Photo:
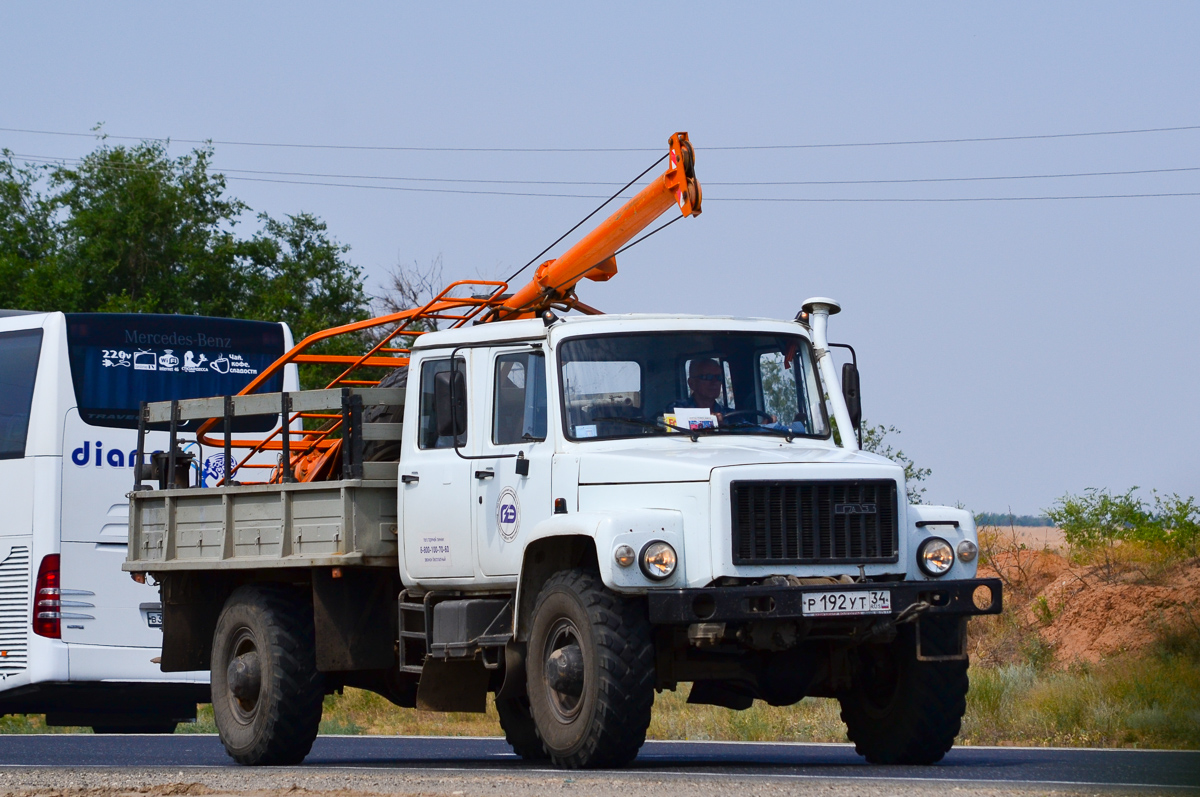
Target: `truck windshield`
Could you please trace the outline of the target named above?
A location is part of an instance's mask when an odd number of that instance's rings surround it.
[[[284,354],[283,327],[277,323],[179,315],[66,313],[68,352],[78,410],[82,419],[89,425],[136,429],[139,403],[236,394],[260,372]],[[275,416],[236,419],[234,431],[268,431],[276,422]],[[261,388],[264,393],[282,390],[282,374],[274,376]]]
[[[689,332],[610,335],[570,339],[558,346],[565,429],[568,439],[604,439],[673,434],[683,430],[708,434],[775,434],[791,436],[828,437],[829,427],[809,341],[798,335],[727,332]]]

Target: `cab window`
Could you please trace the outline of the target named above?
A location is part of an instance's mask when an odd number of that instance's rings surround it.
[[[526,351],[499,355],[495,362],[492,441],[496,445],[515,444],[546,439],[547,403],[545,361],[543,353]]]
[[[466,429],[456,438],[450,435],[439,436],[436,413],[435,378],[437,374],[451,371],[451,362],[448,358],[424,362],[421,367],[421,389],[418,434],[418,444],[421,449],[451,448],[465,445],[467,436]],[[465,375],[465,361],[457,357],[454,361],[454,369]]]
[[[42,339],[42,329],[37,329],[0,333],[0,459],[20,458],[24,456],[33,393]]]

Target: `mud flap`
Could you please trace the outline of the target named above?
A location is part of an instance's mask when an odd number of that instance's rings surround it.
[[[525,666],[526,644],[510,641],[504,648],[505,665],[503,682],[496,694],[497,700],[525,697],[527,693],[527,679]]]
[[[916,660],[926,662],[949,661],[959,661],[968,659],[967,646],[967,617],[948,616],[923,616],[916,620]]]
[[[431,658],[426,659],[421,674],[416,697],[416,707],[423,711],[485,713],[488,687],[490,674],[480,659],[464,660]]]
[[[691,704],[713,705],[735,710],[744,710],[749,708],[753,705],[754,697],[753,691],[743,685],[728,681],[708,680],[698,680],[693,683],[687,702]]]
[[[313,568],[312,579],[317,669],[322,672],[390,669],[396,667],[396,643],[398,628],[395,585],[388,570],[347,567],[339,569],[338,577],[333,577],[333,568]]]

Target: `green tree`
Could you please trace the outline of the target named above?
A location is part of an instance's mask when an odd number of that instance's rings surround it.
[[[302,213],[279,221],[260,213],[263,230],[238,249],[245,261],[246,288],[242,305],[237,309],[248,317],[273,319],[289,323],[297,340],[326,328],[365,317],[367,300],[362,287],[363,274],[344,258],[350,248],[329,237],[326,224],[312,214]]]
[[[144,142],[131,147],[102,144],[73,168],[17,166],[7,150],[0,161],[0,308],[70,312],[142,312],[195,314],[287,322],[297,341],[314,332],[365,318],[369,313],[362,272],[347,260],[348,248],[331,238],[323,221],[305,212],[279,220],[259,213],[259,231],[245,239],[234,232],[248,206],[227,194],[224,176],[211,170],[212,147],[203,147],[176,158],[169,157],[164,143]],[[350,338],[325,343],[320,350],[332,353],[358,352],[364,341]],[[307,367],[302,373],[317,382],[324,371]]]
[[[862,450],[877,454],[904,466],[907,496],[910,503],[920,503],[923,499],[926,489],[921,483],[931,475],[931,469],[919,467],[902,451],[885,442],[888,435],[897,435],[901,433],[895,426],[870,426],[864,418],[862,425]]]
[[[1114,573],[1115,563],[1112,551],[1121,542],[1146,543],[1167,551],[1173,550],[1195,557],[1200,539],[1200,510],[1193,497],[1182,498],[1177,494],[1162,496],[1155,491],[1153,508],[1136,495],[1138,488],[1133,487],[1122,494],[1113,494],[1108,489],[1088,488],[1080,495],[1065,494],[1045,513],[1062,531],[1068,544],[1083,551],[1102,553],[1105,572],[1111,578]]]
[[[785,356],[781,353],[771,353],[760,358],[761,381],[766,412],[778,418],[790,418],[795,416],[797,409],[797,395],[794,371],[785,367]]]
[[[363,277],[360,270],[344,258],[349,249],[328,236],[326,224],[311,214],[302,213],[280,222],[261,213],[262,231],[240,247],[247,285],[242,304],[236,311],[241,317],[276,320],[288,323],[297,342],[318,331],[366,318],[368,301],[362,287]],[[320,343],[309,350],[313,353],[340,354],[360,354],[368,348],[367,336],[359,334],[341,336]],[[302,366],[302,381],[306,387],[323,387],[343,370],[335,366]]]
[[[1162,496],[1155,491],[1155,507],[1152,515],[1158,534],[1164,542],[1193,557],[1197,556],[1200,539],[1200,507],[1193,496],[1184,498],[1177,494]]]
[[[246,288],[244,274],[237,261],[238,245],[232,230],[246,206],[238,200],[226,197],[224,176],[209,172],[212,148],[202,148],[172,160],[161,142],[147,142],[130,147],[102,145],[74,168],[56,167],[51,175],[52,203],[62,212],[60,266],[73,277],[64,306],[37,309],[229,315],[235,311]]]
[[[44,177],[45,170],[39,167],[17,166],[10,151],[3,149],[0,153],[0,306],[18,309],[33,309],[53,305],[57,297],[67,289],[58,266],[59,230],[55,224],[53,206],[37,189],[38,182]]]

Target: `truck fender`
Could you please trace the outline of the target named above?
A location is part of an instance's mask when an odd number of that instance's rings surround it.
[[[916,557],[919,545],[929,537],[939,537],[946,540],[957,553],[958,547],[964,540],[974,544],[976,553],[968,562],[957,555],[953,566],[942,578],[955,580],[975,578],[978,564],[978,537],[973,515],[969,511],[947,506],[921,505],[909,505],[907,515],[906,544],[901,543],[902,562],[909,577],[916,580],[932,580],[917,566]]]
[[[555,572],[581,566],[596,568],[606,586],[617,592],[643,594],[651,587],[677,587],[685,584],[683,539],[683,514],[675,509],[629,509],[621,510],[553,515],[532,528],[525,547],[515,606],[515,635],[518,640],[526,640],[536,598],[546,580]],[[678,569],[668,580],[655,582],[644,575],[636,564],[624,569],[615,563],[614,552],[620,545],[629,545],[637,556],[649,542],[664,541],[673,546],[677,552]]]

